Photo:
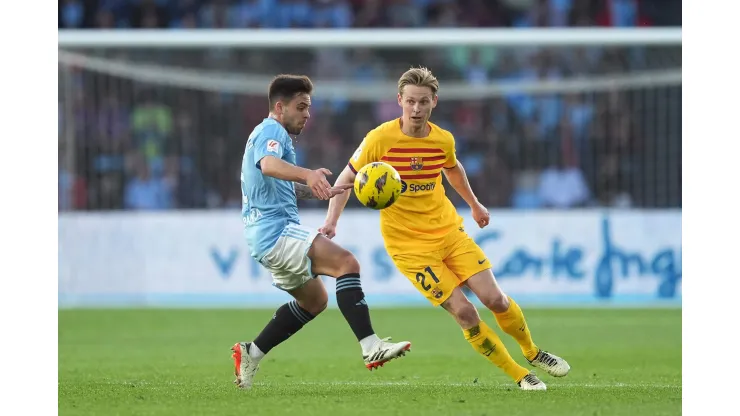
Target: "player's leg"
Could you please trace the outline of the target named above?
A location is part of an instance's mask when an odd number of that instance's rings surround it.
[[[326,308],[328,298],[326,290],[320,279],[311,279],[302,286],[288,291],[295,299],[281,306],[259,335],[253,341],[253,348],[250,355],[258,361],[272,349],[300,330],[303,326],[307,324]]]
[[[354,333],[361,346],[366,367],[371,370],[381,366],[388,361],[403,355],[410,349],[411,344],[406,341],[395,343],[388,342],[391,338],[381,339],[376,335],[371,322],[369,310],[361,284],[359,263],[352,253],[322,235],[318,235],[313,241],[308,253],[311,263],[311,269],[313,274],[330,276],[336,278],[336,296],[338,307]]]
[[[532,338],[530,330],[527,324],[522,311],[518,305],[509,297],[505,294],[493,277],[491,269],[485,269],[474,274],[466,280],[466,284],[471,291],[478,297],[485,307],[491,311],[502,330],[514,338],[519,345],[525,358],[530,361],[534,359],[539,350]]]
[[[310,279],[297,288],[287,290],[295,299],[279,307],[271,319],[256,338],[251,342],[239,342],[232,349],[235,362],[235,373],[236,377],[235,384],[241,388],[250,388],[261,361],[267,353],[296,333],[326,308],[328,299],[325,287],[320,279]]]
[[[272,248],[260,261],[263,267],[270,271],[274,286],[291,294],[296,299],[279,307],[272,318],[258,336],[251,342],[239,342],[232,347],[235,364],[236,384],[242,388],[249,388],[261,360],[267,353],[299,330],[325,308],[327,301],[327,295],[323,283],[311,273],[311,263],[306,254],[315,235],[311,236],[311,232],[296,225],[290,224],[285,229]]]
[[[465,338],[478,353],[482,355],[512,378],[523,390],[546,390],[546,385],[538,378],[516,362],[509,353],[505,345],[500,338],[485,322],[481,320],[475,307],[464,294],[458,286],[441,305],[446,310],[451,314],[461,327]]]
[[[435,252],[393,255],[392,259],[399,270],[434,306],[442,306],[450,313],[460,326],[466,339],[475,350],[495,365],[500,368],[524,389],[544,389],[545,385],[527,370],[515,362],[497,335],[481,320],[475,307],[466,297],[459,287],[461,281],[444,265],[442,251]]]
[[[570,368],[567,362],[561,358],[539,349],[534,342],[522,311],[513,299],[507,296],[498,284],[492,273],[490,262],[480,247],[466,233],[461,232],[451,241],[445,254],[445,263],[455,275],[459,277],[487,308],[492,311],[501,329],[517,341],[525,357],[532,365],[542,369],[554,376],[563,376],[567,374]]]
[[[556,355],[541,349],[536,346],[532,339],[531,333],[521,309],[517,303],[502,291],[490,269],[486,269],[475,274],[466,280],[466,284],[488,309],[492,311],[500,327],[517,341],[526,359],[534,366],[544,370],[554,377],[561,377],[568,374],[570,367],[566,360]]]

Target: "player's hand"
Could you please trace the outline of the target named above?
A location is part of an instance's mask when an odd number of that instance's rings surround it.
[[[473,218],[480,228],[483,228],[489,224],[490,220],[490,215],[487,209],[480,203],[477,202],[471,206]]]
[[[323,168],[313,170],[306,176],[306,184],[310,187],[312,192],[315,197],[321,200],[327,200],[331,198],[331,186],[326,178],[327,175],[332,175],[330,170]]]
[[[339,195],[343,194],[346,191],[353,188],[353,184],[343,184],[345,185],[340,185],[330,188],[330,198]]]
[[[318,231],[325,236],[330,239],[332,239],[336,234],[336,224],[331,224],[333,223],[326,222],[325,225],[319,228]]]

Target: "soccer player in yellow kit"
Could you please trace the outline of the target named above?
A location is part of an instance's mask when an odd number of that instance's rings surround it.
[[[464,230],[463,221],[443,190],[441,173],[445,174],[450,184],[470,206],[474,220],[482,228],[489,224],[489,212],[478,201],[470,187],[463,166],[456,158],[453,134],[428,121],[437,103],[438,81],[427,68],[411,68],[398,81],[398,102],[403,110],[402,117],[382,124],[368,133],[337,180],[335,187],[353,183],[357,171],[368,163],[382,161],[394,166],[401,176],[403,183],[401,197],[391,206],[380,212],[381,228],[385,246],[395,265],[433,305],[442,307],[450,313],[461,327],[465,338],[474,349],[512,378],[524,390],[545,390],[546,386],[537,376],[517,363],[511,356],[500,338],[480,317],[475,307],[460,289],[465,284],[493,314],[500,328],[516,340],[529,363],[556,377],[565,376],[571,368],[564,359],[540,349],[534,342],[520,307],[502,291],[493,275],[490,262],[482,250]],[[325,224],[319,231],[330,238],[335,235],[338,219],[351,193],[335,196],[330,202]]]

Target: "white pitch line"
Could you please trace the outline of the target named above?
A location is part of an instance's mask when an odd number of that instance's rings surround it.
[[[255,382],[254,386],[270,387],[290,385],[297,385],[323,387],[341,387],[345,386],[372,387],[404,386],[415,387],[464,387],[490,389],[505,389],[516,388],[516,384],[503,382],[494,384],[489,382],[474,383],[470,382],[465,383],[457,382],[426,382],[404,381],[310,381],[294,381],[287,379],[283,382],[269,381]],[[612,389],[617,388],[621,389],[640,388],[669,389],[681,389],[683,385],[671,384],[629,383],[606,383],[602,384],[592,383],[560,383],[556,381],[550,381],[547,387],[556,389],[563,388]],[[134,385],[138,386],[173,385],[191,385],[191,383],[172,381],[153,382],[145,380],[137,380],[133,381],[107,381],[103,384],[114,385]]]
[[[514,387],[516,385],[507,383],[497,384],[482,383],[438,382],[422,382],[390,381],[386,382],[370,381],[366,382],[356,381],[338,381],[334,382],[302,381],[287,383],[295,385],[337,387],[342,386],[402,386],[425,387],[470,387],[493,388],[500,388],[504,389]],[[600,389],[623,388],[646,388],[669,389],[681,389],[682,385],[668,384],[634,383],[620,383],[606,384],[584,383],[560,383],[553,381],[546,383],[548,387],[559,388],[579,388]],[[266,382],[255,382],[255,386],[271,386],[284,385],[281,383],[268,381]]]

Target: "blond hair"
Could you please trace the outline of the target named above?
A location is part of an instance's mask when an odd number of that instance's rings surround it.
[[[432,91],[433,95],[436,95],[439,89],[439,82],[429,69],[425,67],[421,67],[417,68],[412,68],[406,71],[401,77],[398,82],[398,90],[399,94],[403,94],[404,86],[411,85],[422,87],[429,87]]]

